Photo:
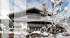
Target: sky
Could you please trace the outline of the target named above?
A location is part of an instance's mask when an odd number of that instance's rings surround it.
[[[26,8],[36,7],[41,9],[42,8],[42,4],[45,3],[46,3],[47,7],[48,5],[48,9],[49,11],[52,7],[51,6],[51,1],[49,0],[0,0],[1,1],[1,5],[0,3],[1,7],[0,11],[1,9],[1,14],[4,16],[10,13],[17,12],[18,12],[28,9]],[[66,8],[64,9],[69,9],[70,7],[70,1],[68,0],[63,0],[65,4],[67,2],[69,3],[64,5],[66,6],[63,6]],[[68,14],[64,12],[60,13],[63,14],[66,16],[70,16],[68,12]]]

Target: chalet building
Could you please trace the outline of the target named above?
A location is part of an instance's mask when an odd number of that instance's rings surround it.
[[[24,26],[28,26],[26,27],[29,28],[28,33],[32,33],[34,31],[41,31],[39,30],[43,27],[41,26],[47,26],[47,24],[52,24],[50,22],[44,21],[46,22],[42,21],[41,22],[42,17],[43,17],[47,16],[41,13],[39,13],[43,11],[36,8],[30,8],[25,11],[19,12],[17,13],[13,13],[8,15],[12,22],[13,23],[14,21],[15,25],[12,24],[11,26],[11,22],[9,26],[12,27],[13,25],[15,29],[13,30],[16,31],[18,30],[14,30],[18,28],[20,30],[17,31],[21,30],[17,27],[19,27],[19,24],[22,23],[23,25],[23,27],[21,25],[20,29],[22,27],[23,29]],[[51,16],[49,13],[48,16]],[[15,26],[16,26],[16,27],[15,28]]]

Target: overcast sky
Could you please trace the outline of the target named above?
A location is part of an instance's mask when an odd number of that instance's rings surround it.
[[[37,8],[41,8],[42,6],[41,5],[42,3],[46,3],[48,7],[48,9],[51,9],[51,3],[50,0],[0,0],[1,1],[1,4],[0,5],[1,5],[1,14],[5,16],[6,15],[13,12],[14,11],[14,12],[19,12],[25,10],[26,8],[37,7]],[[66,6],[65,7],[69,9],[70,8],[70,3],[69,3],[70,1],[69,0],[63,0],[64,2],[68,1],[68,5],[66,4]],[[65,14],[65,13],[62,13],[62,14]],[[69,16],[69,14],[67,14]],[[6,14],[4,15],[4,14]]]

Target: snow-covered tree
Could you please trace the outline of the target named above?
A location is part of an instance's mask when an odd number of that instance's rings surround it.
[[[62,30],[62,29],[60,29],[57,26],[63,27],[64,29],[63,29],[65,33],[66,31],[69,32],[70,31],[69,24],[67,23],[68,21],[65,21],[67,20],[65,16],[61,16],[60,13],[65,12],[65,8],[64,8],[65,6],[64,6],[65,4],[64,4],[65,2],[63,0],[51,0],[51,3],[52,3],[52,10],[51,11],[52,13],[51,13],[51,16],[49,16],[47,14],[49,14],[49,11],[47,11],[47,9],[46,9],[47,7],[46,7],[46,3],[41,4],[43,5],[43,9],[44,9],[43,12],[41,13],[46,14],[46,17],[43,17],[42,20],[45,20],[46,21],[47,20],[47,21],[50,21],[52,23],[52,26],[48,28],[52,29],[52,30],[50,30],[49,32],[52,31],[53,35],[55,35],[54,38],[56,38],[56,34],[60,33],[60,30]],[[59,31],[56,30],[59,29]],[[66,3],[67,5],[68,3]],[[63,20],[63,22],[61,20]],[[67,28],[68,30],[66,30]],[[41,1],[40,1],[41,2]],[[45,7],[46,7],[46,8]],[[66,19],[66,20],[65,19]],[[57,24],[58,24],[58,25]],[[54,30],[54,31],[53,31]]]

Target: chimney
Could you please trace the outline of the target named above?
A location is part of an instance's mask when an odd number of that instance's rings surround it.
[[[47,16],[48,16],[48,12],[47,9],[48,9],[46,5],[47,4],[43,4],[43,14]]]

